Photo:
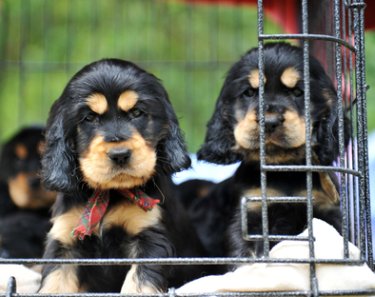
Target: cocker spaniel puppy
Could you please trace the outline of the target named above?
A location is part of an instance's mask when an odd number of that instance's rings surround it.
[[[5,216],[21,209],[26,210],[33,210],[36,212],[41,212],[48,215],[48,210],[55,200],[57,194],[47,190],[43,187],[40,176],[41,166],[41,160],[45,145],[44,140],[44,127],[30,126],[21,129],[5,142],[1,150],[0,159],[0,181],[1,185],[0,198],[0,215]]]
[[[61,193],[54,207],[52,228],[49,235],[44,258],[162,258],[178,256],[199,256],[201,246],[181,207],[174,198],[170,174],[190,166],[190,161],[176,116],[163,86],[156,77],[130,62],[117,59],[104,59],[85,66],[70,80],[59,99],[52,106],[47,124],[46,149],[42,163],[44,182],[48,187]],[[169,266],[156,265],[105,266],[45,265],[40,293],[100,292],[145,293],[163,292],[170,286],[177,286],[199,275],[199,270],[179,266],[172,270]]]
[[[195,204],[195,209],[205,208],[209,212],[231,214],[224,216],[209,216],[205,213],[205,225],[208,231],[200,237],[211,239],[209,248],[218,250],[222,254],[229,254],[233,256],[260,256],[263,252],[263,239],[249,241],[242,239],[239,205],[242,196],[261,198],[260,142],[259,87],[258,48],[249,51],[230,68],[216,104],[214,114],[208,123],[205,141],[198,153],[198,159],[220,164],[228,164],[240,161],[240,165],[233,177],[218,185],[214,191],[206,197],[206,201]],[[306,129],[303,69],[303,52],[301,48],[283,42],[266,44],[264,48],[264,102],[265,160],[268,165],[306,165]],[[338,156],[338,129],[337,96],[332,82],[320,64],[314,57],[310,57],[310,115],[311,123],[308,129],[311,133],[312,161],[313,165],[332,165]],[[268,202],[268,223],[269,235],[296,235],[306,227],[307,221],[306,203],[302,201],[296,203],[287,198],[296,197],[303,199],[307,195],[306,172],[290,171],[284,172],[270,171],[266,173],[267,197],[279,199],[279,201]],[[340,230],[341,219],[338,189],[335,176],[324,172],[312,172],[313,186],[312,192],[314,209],[313,216],[325,220]],[[248,235],[262,235],[261,201],[247,202],[248,214]],[[228,231],[229,239],[220,235]],[[271,248],[275,241],[271,240]],[[225,245],[230,241],[230,246]]]
[[[41,164],[41,159],[44,149],[44,128],[40,126],[30,126],[22,128],[18,131],[8,140],[3,145],[0,156],[0,257],[7,258],[37,258],[42,257],[46,235],[50,227],[50,209],[56,198],[56,193],[47,190],[43,187],[40,176]]]

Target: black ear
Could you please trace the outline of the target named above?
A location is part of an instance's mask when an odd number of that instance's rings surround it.
[[[55,102],[51,109],[47,123],[45,139],[46,139],[46,145],[45,152],[42,159],[42,176],[45,186],[49,189],[62,192],[71,192],[78,188],[77,165],[75,155],[73,150],[72,133],[66,129],[67,124],[69,121],[69,115],[72,111],[68,110],[67,106],[64,106],[62,101],[63,97],[62,97],[57,101]],[[70,125],[74,125],[71,122]]]
[[[12,150],[13,143],[11,143],[7,142],[3,147],[0,153],[0,179],[4,180],[5,181],[10,177],[15,174],[14,164],[15,160]]]
[[[229,103],[225,102],[226,93],[225,89],[226,82],[216,104],[214,113],[207,126],[205,141],[197,154],[197,159],[219,164],[231,164],[236,162],[242,160],[241,155],[232,150],[235,144],[233,125],[233,111]]]
[[[166,109],[166,113],[168,120],[168,129],[164,137],[158,146],[159,166],[164,172],[168,174],[180,171],[189,168],[191,164],[191,160],[187,151],[186,144],[175,113],[171,104],[169,100],[168,95],[165,90],[162,90],[163,95]]]
[[[349,125],[349,121],[344,110],[343,113],[343,119],[339,119],[338,114],[337,107],[338,101],[336,92],[332,87],[323,89],[323,96],[326,101],[328,105],[327,111],[325,115],[318,121],[316,129],[316,141],[317,147],[316,152],[319,159],[320,164],[325,165],[331,165],[339,156],[339,121],[342,121],[344,128],[343,132],[344,134],[344,139],[343,139],[345,148],[347,147],[350,137]]]
[[[178,124],[177,120],[175,121],[170,121],[169,131],[163,143],[164,151],[164,157],[166,160],[161,160],[161,165],[164,171],[168,173],[172,173],[177,172],[190,167],[191,163],[191,160],[188,154],[183,136]]]

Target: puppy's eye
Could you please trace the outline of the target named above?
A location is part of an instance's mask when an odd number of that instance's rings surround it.
[[[252,88],[248,88],[248,90],[247,88],[243,94],[244,96],[249,97],[253,97],[257,92],[258,91]]]
[[[139,117],[143,115],[143,113],[140,109],[136,108],[133,108],[133,109],[129,111],[129,116],[130,114],[131,118],[135,118]]]
[[[84,119],[84,121],[89,122],[93,122],[97,120],[98,118],[99,117],[95,114],[91,113],[87,115],[86,115]]]
[[[295,88],[294,88],[290,90],[291,94],[295,96],[295,97],[299,97],[303,95],[304,94],[303,90],[297,87]]]

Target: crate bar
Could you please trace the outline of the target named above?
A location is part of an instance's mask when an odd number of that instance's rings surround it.
[[[311,123],[310,89],[310,70],[309,47],[309,41],[305,39],[302,39],[303,53],[303,66],[304,88],[304,105],[305,127],[306,125],[305,133],[306,137],[305,150],[306,166],[311,166],[312,162],[311,129],[310,131]],[[313,226],[312,222],[313,218],[313,209],[312,186],[312,172],[307,171],[306,174],[307,208],[307,222],[309,249],[309,254],[310,258],[315,258]],[[310,263],[310,287],[312,296],[319,296],[319,291],[316,273],[316,268],[314,263]],[[302,32],[304,35],[308,34],[308,0],[302,0]]]
[[[360,70],[362,85],[361,84],[362,94],[362,109],[363,123],[362,127],[363,133],[363,155],[361,154],[359,155],[363,157],[363,164],[364,180],[363,184],[364,188],[364,204],[365,212],[367,243],[367,260],[370,267],[374,267],[372,239],[371,214],[370,192],[369,185],[369,177],[368,154],[368,141],[367,118],[367,107],[366,94],[367,88],[366,79],[365,56],[365,34],[364,36],[365,26],[364,9],[366,8],[366,4],[362,1],[355,1],[355,6],[357,6],[359,11],[359,34],[360,41],[358,49],[360,53],[361,67],[361,72]]]
[[[358,195],[359,191],[359,187],[358,186],[359,180],[354,178],[353,183],[353,212],[354,244],[358,247],[359,237],[358,207],[359,199]],[[353,60],[353,55],[355,59],[355,52],[351,54],[349,61],[350,77],[350,98],[357,102],[354,93],[354,76],[355,74]],[[353,23],[352,25],[353,17],[352,9],[348,9],[348,40],[354,42],[353,31]],[[352,164],[352,168],[358,169],[358,165],[357,142],[355,147],[353,142],[352,148],[352,158],[353,156]],[[353,135],[356,135],[355,130],[356,127],[352,124],[355,118],[355,114],[353,110],[353,105],[350,114],[351,132],[352,138],[352,142],[353,140]],[[357,107],[356,105],[355,111],[357,111]]]
[[[213,296],[234,297],[243,297],[247,296],[256,297],[278,296],[282,297],[293,296],[310,296],[309,291],[302,290],[294,291],[279,291],[257,292],[226,292],[204,293],[190,293],[182,294],[184,293],[177,294],[174,288],[170,288],[168,292],[164,293],[150,294],[126,294],[127,297],[148,296],[153,297],[161,297],[165,296],[168,297],[172,296],[185,297],[201,297],[205,296],[209,297]],[[77,293],[75,294],[22,294],[23,297],[41,297],[45,296],[64,297],[124,297],[124,295],[119,293]],[[369,295],[370,296],[374,294],[375,290],[327,290],[323,291],[319,291],[321,296],[354,296],[358,295],[363,296]],[[0,294],[0,297],[7,296],[4,294]]]
[[[267,200],[267,202],[283,203],[287,202],[294,203],[304,203],[307,201],[306,197],[302,196],[282,196],[272,197],[268,196],[266,200]],[[259,197],[251,197],[245,196],[242,198],[246,199],[246,202],[261,202],[263,198]]]
[[[339,155],[339,163],[342,167],[345,163],[345,155],[344,130],[343,98],[342,75],[343,74],[342,67],[342,61],[341,46],[337,43],[335,43],[335,64],[336,72],[337,94],[337,104],[338,126]],[[348,231],[347,202],[345,176],[346,175],[340,174],[340,182],[339,193],[341,202],[342,214],[342,233],[344,248],[344,257],[349,258],[348,239],[347,229]],[[341,39],[341,33],[340,28],[341,24],[340,11],[340,0],[334,0],[334,29],[336,39]]]
[[[318,40],[334,42],[339,43],[343,45],[352,51],[355,52],[356,48],[346,41],[342,39],[338,39],[334,37],[329,35],[319,34],[312,34],[305,33],[301,34],[263,34],[259,35],[259,39],[262,40],[275,40],[286,39],[307,40]]]
[[[347,62],[348,58],[347,49],[343,47],[342,60],[342,72],[343,86],[344,84],[343,91],[343,100],[344,112],[345,110],[344,117],[346,112],[350,107],[351,98],[350,94],[351,90],[349,85],[349,97],[348,98],[347,82],[348,75],[350,78],[351,72],[348,72],[348,67]],[[347,211],[346,214],[346,218],[350,217],[352,209],[350,200],[354,200],[353,194],[352,196],[353,179],[351,176],[345,175],[345,185],[347,185],[345,195],[347,196],[345,206]],[[347,35],[347,30],[346,26],[347,26],[346,20],[347,16],[346,11],[346,7],[343,3],[341,6],[342,32],[342,37],[345,39]],[[351,163],[351,155],[349,151],[344,150],[345,157],[344,158],[344,167],[349,168]],[[350,235],[351,231],[350,224],[349,220],[346,220],[346,229],[348,240],[350,239]],[[347,130],[349,131],[351,128],[351,122],[347,123],[344,122],[345,126],[348,126]],[[349,99],[349,104],[347,98],[348,100]]]
[[[266,171],[290,171],[301,172],[305,171],[318,172],[340,172],[349,174],[357,176],[361,176],[362,175],[360,171],[353,170],[341,167],[329,166],[305,165],[265,165],[261,168]]]
[[[347,162],[352,169],[358,168],[358,159],[356,147],[356,143],[354,142],[355,128],[353,122],[355,118],[353,108],[354,110],[355,99],[353,89],[354,89],[353,68],[353,54],[355,57],[355,52],[350,52],[348,56],[349,56],[349,85],[350,95],[349,99],[350,111],[350,116],[349,120],[350,124],[351,146],[351,153],[348,154],[349,160],[351,159],[351,162]],[[358,179],[353,178],[351,175],[349,181],[352,186],[352,195],[348,197],[352,197],[352,222],[353,226],[350,226],[353,228],[354,234],[350,234],[351,239],[354,244],[358,245],[358,194]],[[348,14],[348,31],[346,35],[344,32],[344,36],[349,41],[353,42],[352,18],[353,18],[351,9],[348,9],[347,16]],[[349,4],[345,2],[345,9]]]
[[[269,235],[269,241],[281,241],[285,240],[294,241],[308,241],[309,239],[309,237],[305,236],[304,237],[300,236],[288,235]],[[249,235],[245,236],[245,239],[248,241],[258,241],[263,239],[262,235],[258,235],[254,234],[256,235]]]
[[[353,265],[363,265],[366,260],[358,259],[328,259],[306,258],[266,258],[244,257],[222,257],[220,258],[139,258],[135,259],[125,258],[110,258],[106,259],[102,258],[98,259],[92,259],[88,258],[84,259],[37,259],[0,259],[0,264],[23,264],[27,265],[42,264],[78,265],[84,266],[101,265],[130,265],[134,264],[147,265],[217,265],[240,264],[267,263],[273,263],[278,264],[282,263],[295,264],[307,264],[314,263],[318,264]]]
[[[362,256],[364,259],[367,255],[368,264],[373,268],[373,256],[371,238],[371,225],[369,195],[368,157],[367,138],[366,93],[365,63],[364,42],[364,12],[365,4],[364,2],[355,0],[353,4],[349,5],[354,9],[354,22],[353,22],[355,34],[354,38],[356,50],[356,81],[357,101],[358,109],[357,113],[358,117],[358,154],[360,157],[358,161],[359,169],[363,174],[359,181],[359,185],[360,203],[359,207],[360,229],[360,244]]]
[[[264,59],[263,40],[258,39],[258,58],[259,80],[259,106],[260,146],[260,169],[266,164],[265,139],[265,113],[264,109],[265,105],[264,100]],[[263,256],[267,258],[269,255],[269,228],[267,202],[266,200],[267,196],[267,172],[261,169],[260,175],[261,183],[262,209],[262,221],[263,243]],[[258,0],[258,36],[263,34],[264,23],[263,6],[263,0]]]

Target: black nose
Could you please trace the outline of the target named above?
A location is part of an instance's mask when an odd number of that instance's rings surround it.
[[[30,177],[28,180],[28,181],[30,188],[34,190],[40,187],[40,178],[36,177]]]
[[[125,165],[129,160],[131,156],[131,152],[129,149],[125,148],[112,148],[107,154],[108,156],[115,164],[120,165]]]
[[[273,113],[271,114],[266,114],[265,117],[265,129],[266,133],[271,133],[275,131],[278,126],[282,125],[282,124],[284,121],[284,119],[282,115],[281,114]]]

